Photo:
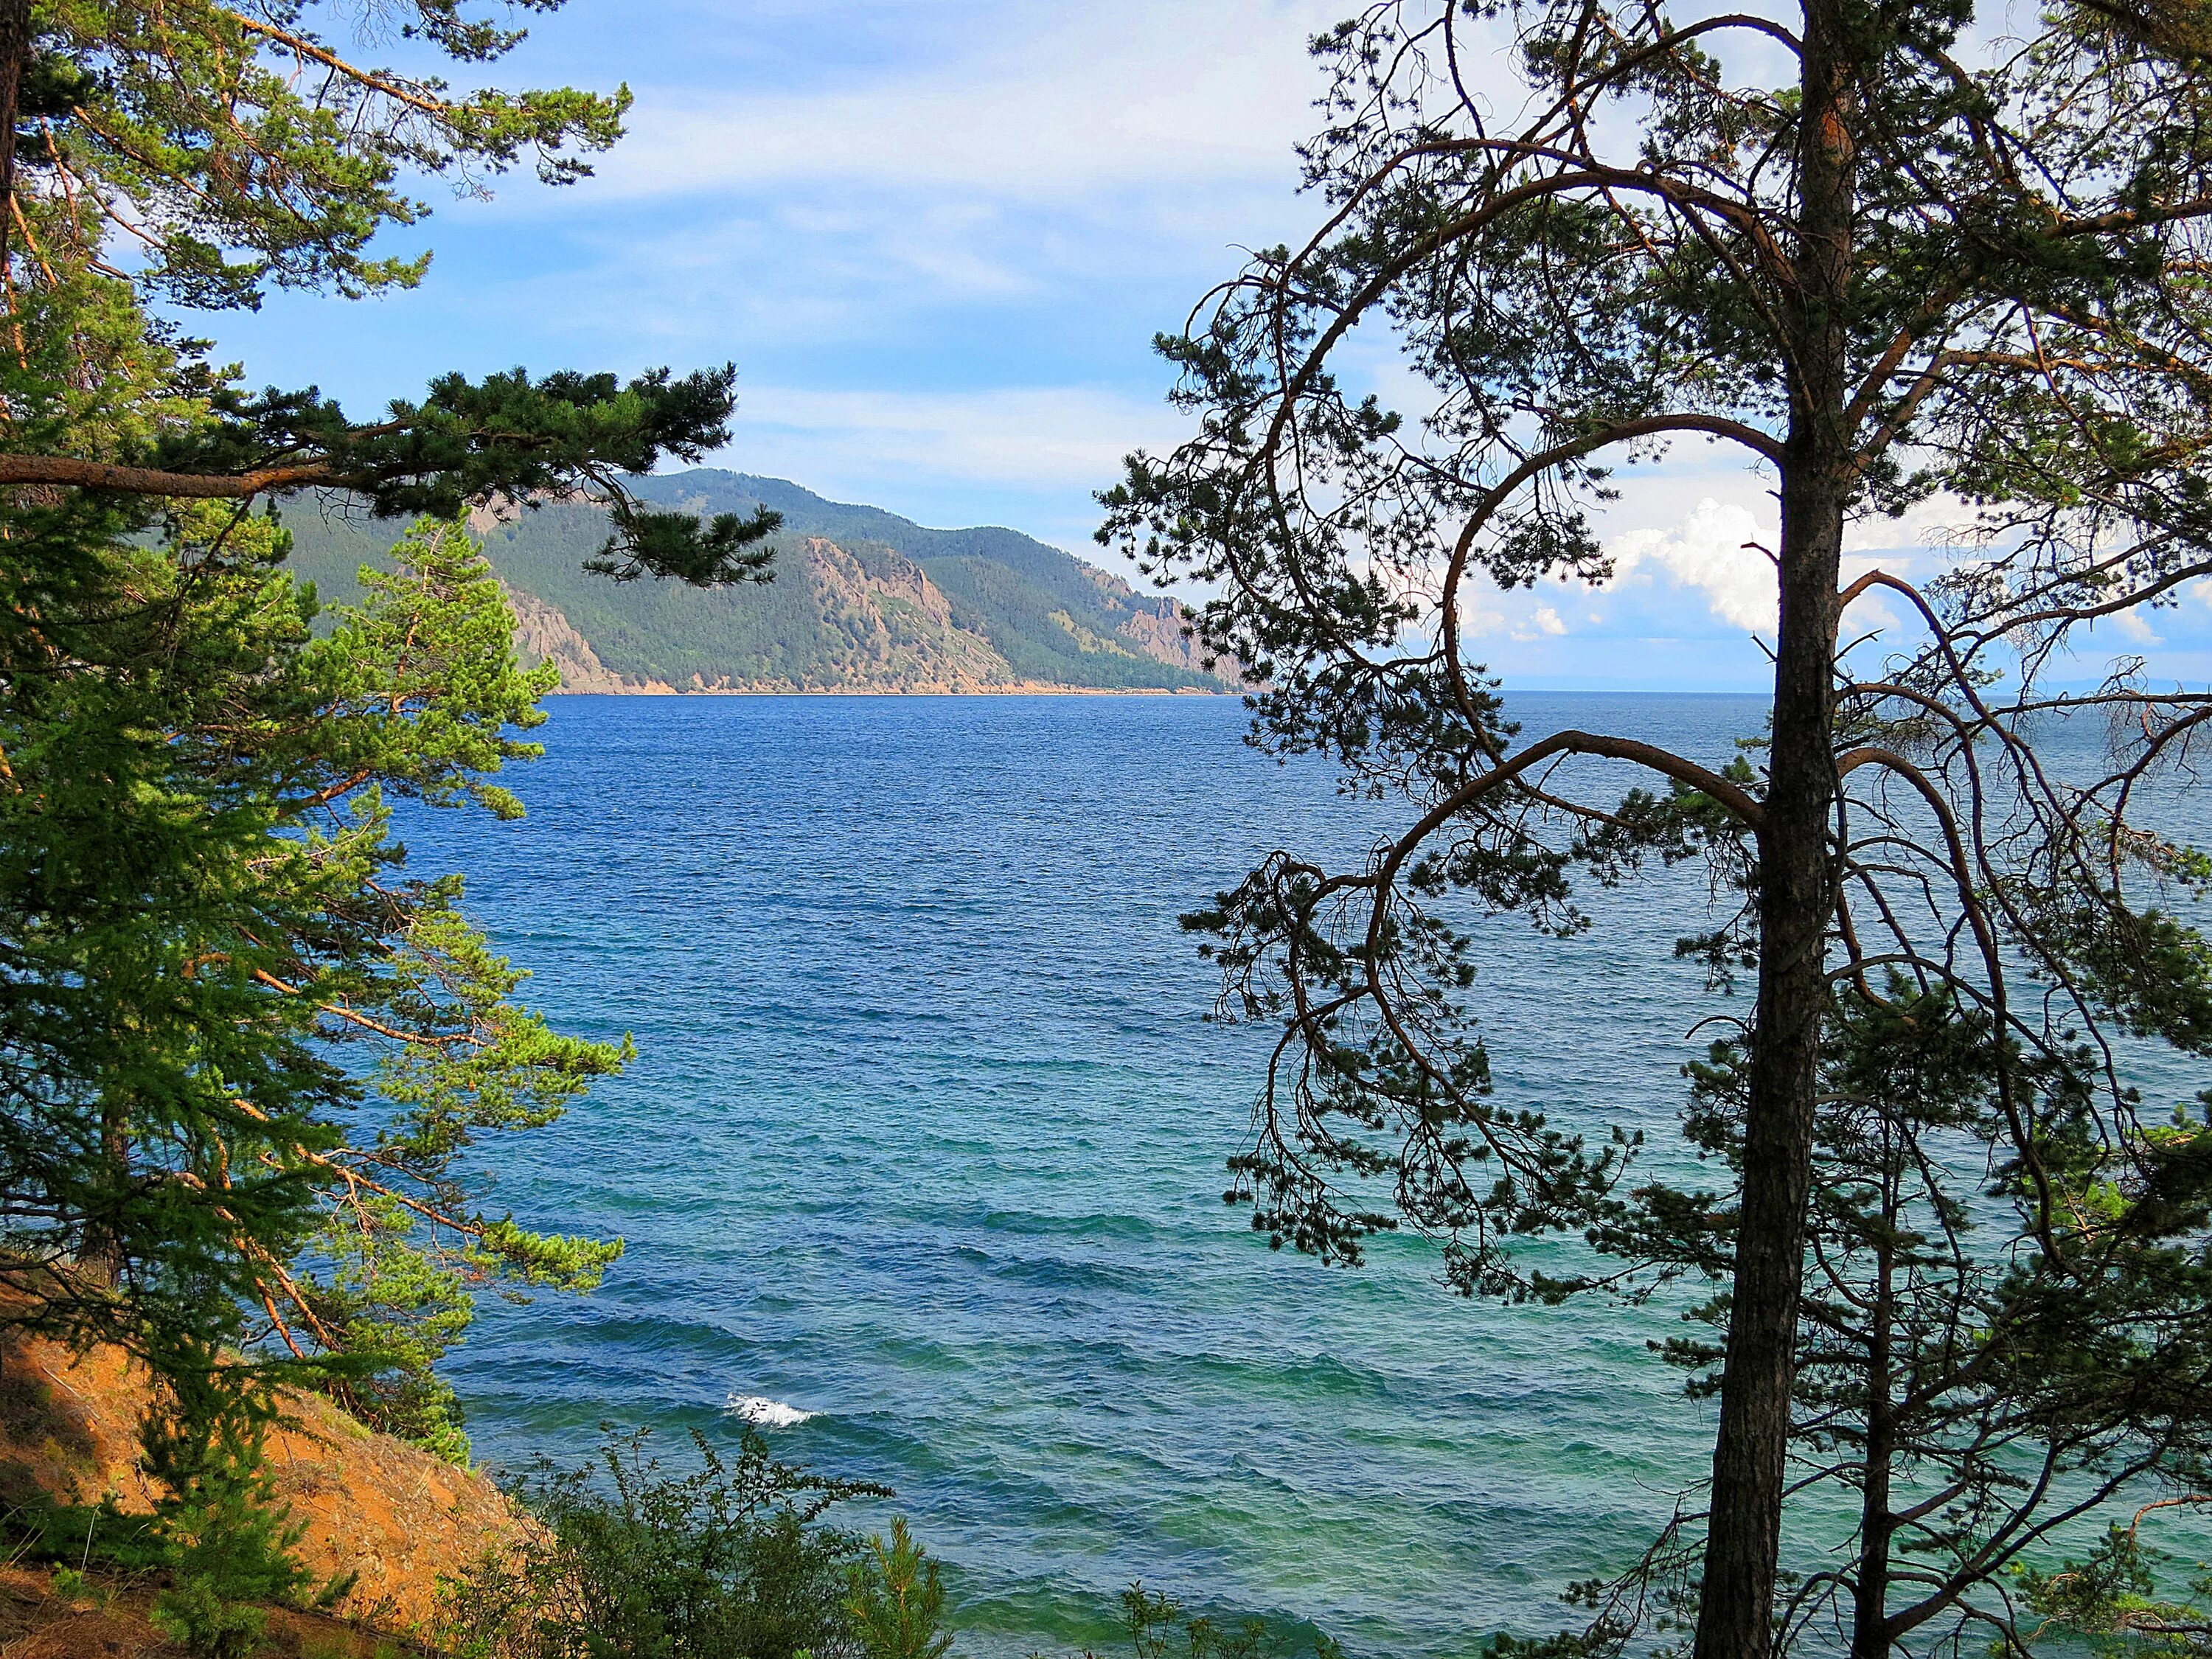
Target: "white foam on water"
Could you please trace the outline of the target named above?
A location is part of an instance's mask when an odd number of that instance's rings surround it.
[[[733,1394],[727,1399],[726,1409],[743,1420],[758,1426],[772,1428],[787,1428],[808,1421],[815,1413],[763,1396],[743,1396]]]

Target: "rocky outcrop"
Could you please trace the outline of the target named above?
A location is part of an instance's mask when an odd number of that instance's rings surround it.
[[[1085,569],[1110,606],[1127,613],[1118,629],[1119,637],[1135,653],[1167,665],[1218,677],[1235,684],[1249,684],[1239,663],[1229,657],[1212,658],[1193,632],[1190,616],[1179,602],[1167,595],[1139,593],[1130,583],[1109,572],[1086,564]]]
[[[950,602],[917,563],[888,550],[872,549],[859,554],[823,538],[811,538],[805,545],[805,570],[823,619],[842,638],[841,646],[796,689],[957,692],[1008,689],[1020,678],[988,640],[956,624]]]
[[[657,681],[633,679],[613,672],[604,665],[591,645],[560,611],[530,594],[504,583],[501,585],[514,617],[516,652],[526,667],[536,667],[550,660],[560,670],[559,690],[565,692],[590,693],[670,694],[676,688]]]
[[[957,621],[952,603],[918,562],[889,549],[865,544],[854,549],[817,537],[802,544],[798,564],[828,645],[798,678],[732,678],[694,673],[681,684],[621,674],[606,665],[591,642],[559,608],[508,582],[501,584],[514,616],[516,651],[526,666],[556,664],[562,693],[649,694],[686,692],[815,692],[959,694],[1072,690],[1070,684],[1024,679],[983,634]],[[1091,573],[1120,621],[1112,633],[1100,634],[1062,610],[1049,616],[1082,654],[1146,660],[1235,681],[1240,678],[1233,662],[1209,668],[1176,600],[1143,595],[1105,572]]]
[[[667,694],[675,692],[822,691],[958,693],[1041,689],[1027,687],[988,641],[954,623],[951,604],[916,563],[879,548],[857,553],[818,538],[803,548],[803,573],[819,612],[840,643],[805,679],[734,681],[695,674],[683,686],[623,676],[606,667],[592,645],[560,611],[525,591],[501,584],[515,618],[516,650],[526,667],[552,661],[561,672],[560,690],[572,693]]]
[[[1137,652],[1158,661],[1241,683],[1245,679],[1240,665],[1232,658],[1212,656],[1195,636],[1183,608],[1172,599],[1163,597],[1152,599],[1136,599],[1137,608],[1121,624],[1121,634]]]

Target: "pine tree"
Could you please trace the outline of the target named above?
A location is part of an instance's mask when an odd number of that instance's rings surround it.
[[[442,80],[351,60],[325,38],[331,27],[388,27],[460,64],[497,60],[526,38],[447,0],[235,9],[206,0],[9,0],[0,6],[0,258],[20,378],[0,445],[0,484],[65,487],[159,498],[241,500],[314,488],[356,491],[384,514],[452,516],[464,502],[500,494],[522,502],[581,490],[607,502],[616,532],[592,566],[621,580],[672,575],[702,586],[763,578],[775,515],[696,517],[641,507],[621,482],[671,454],[693,461],[726,440],[734,369],[617,377],[569,372],[439,377],[420,399],[394,399],[383,419],[361,423],[313,390],[248,395],[186,356],[172,366],[162,407],[88,421],[83,397],[143,332],[137,302],[198,310],[255,307],[271,287],[361,295],[414,286],[429,256],[369,258],[368,245],[386,228],[413,225],[428,210],[408,185],[440,176],[471,195],[528,156],[543,182],[559,186],[589,174],[586,156],[616,142],[630,97],[565,88],[453,94]],[[78,327],[88,308],[112,319],[105,335]]]
[[[440,82],[347,62],[314,29],[360,9],[46,1],[0,9],[1,222],[0,254],[0,1323],[125,1346],[149,1363],[187,1438],[248,1458],[270,1381],[311,1377],[373,1421],[459,1457],[467,1444],[434,1362],[465,1328],[477,1286],[588,1288],[620,1243],[532,1231],[486,1206],[487,1141],[549,1124],[628,1050],[561,1036],[516,1001],[524,974],[495,954],[463,912],[460,878],[410,875],[390,827],[399,800],[514,817],[521,808],[494,776],[538,751],[526,739],[551,674],[520,669],[503,598],[456,516],[466,504],[598,490],[611,497],[616,534],[592,564],[616,580],[669,576],[699,584],[763,578],[771,515],[698,520],[637,507],[620,478],[724,441],[732,373],[450,376],[365,427],[313,392],[245,394],[149,307],[250,307],[272,285],[365,294],[417,281],[423,262],[368,258],[372,238],[419,216],[409,181],[443,174],[469,188],[532,154],[556,185],[617,136],[627,94],[449,92]],[[313,486],[354,490],[376,511],[424,514],[358,605],[317,638],[313,599],[285,574],[283,525],[259,501]],[[465,64],[500,58],[522,38],[441,0],[398,16],[403,32]]]
[[[2205,7],[2064,3],[2000,41],[1967,0],[1807,0],[1686,19],[1590,0],[1468,6],[1389,0],[1322,38],[1330,125],[1304,152],[1327,215],[1309,242],[1261,252],[1164,346],[1200,431],[1170,458],[1133,457],[1103,530],[1155,570],[1218,583],[1203,634],[1271,684],[1256,702],[1263,744],[1333,757],[1355,787],[1402,802],[1402,825],[1362,868],[1333,869],[1285,851],[1195,921],[1218,935],[1233,1007],[1284,1024],[1254,1151],[1237,1164],[1263,1230],[1339,1260],[1401,1215],[1445,1237],[1453,1275],[1469,1291],[1553,1297],[1583,1283],[1523,1271],[1514,1238],[1602,1226],[1638,1149],[1626,1133],[1499,1105],[1468,1006],[1478,961],[1468,911],[1521,911],[1550,931],[1583,929],[1573,880],[1624,881],[1646,860],[1707,857],[1742,908],[1693,943],[1717,976],[1753,975],[1708,1522],[1699,1547],[1697,1659],[1753,1659],[1771,1650],[1799,1359],[1823,1064],[1839,976],[1869,996],[1887,968],[1987,1013],[2004,1132],[2033,1190],[2038,1239],[2061,1227],[2067,1124],[2028,1084],[2031,1066],[2123,1031],[2202,1052],[2207,952],[2160,897],[2200,881],[2204,865],[2137,822],[2142,786],[2185,755],[2209,706],[2201,691],[2156,690],[2125,662],[2091,696],[2057,689],[2052,668],[2097,621],[2162,603],[2212,568],[2201,461],[2209,435],[2202,245],[2212,212]],[[1603,581],[1611,569],[1590,516],[1636,463],[1692,440],[1723,446],[1780,501],[1772,714],[1754,765],[1716,769],[1626,736],[1571,730],[1520,743],[1465,634],[1480,582]],[[1841,571],[1846,526],[1935,499],[1968,521],[1960,555],[1935,581]],[[1413,419],[1346,388],[1352,340],[1390,337],[1425,386]],[[2062,778],[2042,746],[2052,718],[2077,708],[2111,717],[2109,763]],[[2099,1073],[2094,1117],[2103,1145],[2142,1145],[2137,1103],[2112,1065]],[[1875,646],[1844,635],[1845,609],[1877,592],[1911,620]],[[1522,104],[1502,109],[1473,83],[1474,65],[1502,60],[1522,70]],[[1657,793],[1598,793],[1595,761],[1641,769]],[[1363,1203],[1346,1176],[1387,1182],[1391,1198]]]

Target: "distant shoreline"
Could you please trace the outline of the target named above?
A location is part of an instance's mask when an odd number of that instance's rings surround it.
[[[1201,688],[1103,688],[1024,684],[997,687],[917,690],[878,688],[678,688],[664,685],[628,686],[615,690],[602,688],[562,688],[544,695],[550,697],[585,696],[663,697],[804,696],[817,697],[991,697],[1032,696],[1124,697],[1242,698],[1265,688],[1215,690]],[[1764,690],[1590,687],[1508,687],[1501,691],[1505,697],[1542,697],[1771,699],[1771,691]]]
[[[625,687],[617,690],[561,688],[545,696],[694,697],[798,696],[843,697],[990,697],[1030,696],[1239,698],[1248,694],[1242,691],[1218,691],[1200,688],[1095,688],[1024,684],[1000,687],[973,688],[957,690],[870,688],[838,688],[711,687],[684,689],[665,686]]]

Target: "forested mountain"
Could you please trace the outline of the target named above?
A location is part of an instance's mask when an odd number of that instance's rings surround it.
[[[1004,527],[933,530],[874,507],[830,501],[787,482],[711,469],[637,480],[641,501],[706,514],[771,507],[784,516],[773,582],[708,592],[651,581],[614,585],[581,568],[607,538],[605,512],[578,502],[555,502],[475,526],[514,604],[526,654],[560,663],[565,690],[966,691],[1032,686],[1109,690],[1229,690],[1234,675],[1206,671],[1174,599],[1148,594],[1066,552]],[[398,528],[341,508],[300,503],[285,514],[295,538],[294,568],[332,603],[351,598],[359,565],[380,563]]]

